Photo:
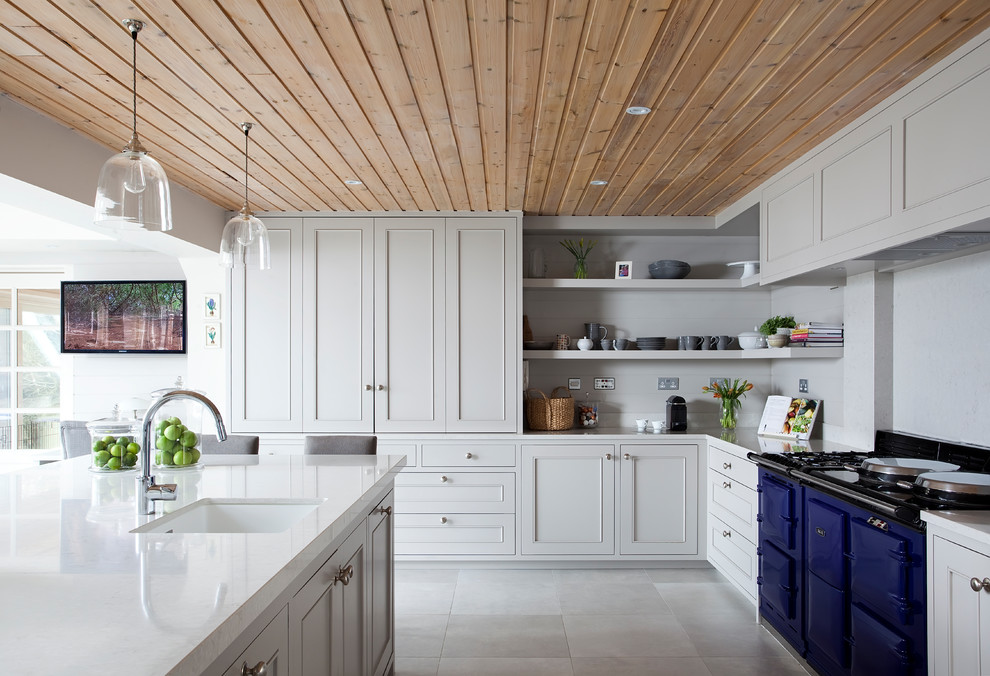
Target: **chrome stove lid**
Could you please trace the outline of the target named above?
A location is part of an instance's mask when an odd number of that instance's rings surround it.
[[[970,497],[977,496],[985,496],[990,497],[990,474],[967,472],[951,471],[947,472],[927,472],[918,476],[912,486],[923,491],[936,491],[950,499],[954,495]]]
[[[893,457],[865,458],[859,468],[870,474],[874,479],[891,481],[911,477],[915,477],[926,472],[950,472],[961,469],[959,465],[930,459]]]

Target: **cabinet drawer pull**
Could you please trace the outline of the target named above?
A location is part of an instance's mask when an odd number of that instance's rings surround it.
[[[625,453],[623,457],[624,457],[625,460],[629,460],[631,459],[631,455],[629,453]]]
[[[605,457],[606,460],[612,460],[612,454],[610,453],[606,453],[604,457]]]
[[[970,580],[970,584],[972,589],[977,592],[984,591],[982,590],[990,591],[990,578],[984,578],[982,581],[975,577]]]
[[[731,537],[731,531],[723,531],[722,534],[723,537]]]
[[[381,384],[379,384],[376,389],[379,391],[383,391],[385,390],[385,386]]]
[[[388,506],[384,507],[380,507],[376,509],[376,513],[383,514],[389,517],[392,513],[392,506]]]
[[[260,662],[252,668],[247,665],[246,660],[242,665],[241,676],[268,676],[267,664],[264,662]]]
[[[467,452],[465,455],[466,460],[467,459],[471,459],[473,456],[471,452]]]
[[[731,489],[731,482],[723,482],[723,488],[727,489]]]
[[[446,516],[442,516],[440,520],[441,522],[441,524],[445,524],[449,521],[448,520]]]
[[[372,385],[368,384],[367,383],[364,387],[365,391],[370,391],[373,389]]]
[[[441,475],[440,479],[442,483],[448,482],[448,477],[445,475]]]
[[[723,469],[727,470],[731,469],[731,463],[723,463]]]

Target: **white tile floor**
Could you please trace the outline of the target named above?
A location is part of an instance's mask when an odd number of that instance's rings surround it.
[[[396,676],[627,676],[805,676],[808,672],[759,624],[755,608],[713,569],[501,570],[462,569],[426,570],[401,567],[396,569]]]

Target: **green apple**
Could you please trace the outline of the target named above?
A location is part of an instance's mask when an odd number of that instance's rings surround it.
[[[191,464],[197,463],[201,456],[201,452],[196,448],[194,447],[187,450],[187,453],[191,454],[192,460]]]
[[[113,444],[116,442],[116,438],[112,436],[107,436],[102,439],[102,440],[104,444],[108,446]]]
[[[121,458],[121,465],[124,467],[134,467],[137,463],[137,455],[132,453],[125,453]]]
[[[159,464],[164,465],[170,465],[174,464],[174,456],[170,451],[162,450],[160,453],[161,455]]]
[[[124,447],[120,444],[115,444],[110,446],[109,450],[111,455],[115,457],[120,457],[124,452]]]
[[[182,434],[180,438],[181,445],[187,448],[194,447],[198,440],[196,433],[190,430],[185,430]]]
[[[126,445],[125,449],[128,454],[137,454],[140,450],[140,445],[137,443],[132,441]]]
[[[93,451],[96,452],[106,450],[107,444],[102,440],[95,440],[93,446]]]
[[[121,459],[118,457],[111,457],[107,462],[105,466],[108,469],[113,470],[117,470],[121,469]]]
[[[111,457],[110,452],[106,450],[100,450],[95,452],[93,458],[94,466],[101,467],[105,466]]]
[[[174,441],[178,439],[181,435],[182,431],[178,425],[172,424],[166,428],[163,432],[163,436],[170,441]]]

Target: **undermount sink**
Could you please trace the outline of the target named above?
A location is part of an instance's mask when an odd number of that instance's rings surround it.
[[[232,498],[226,499],[204,498],[132,530],[133,533],[274,533],[286,531],[322,503],[325,499],[268,499]]]

